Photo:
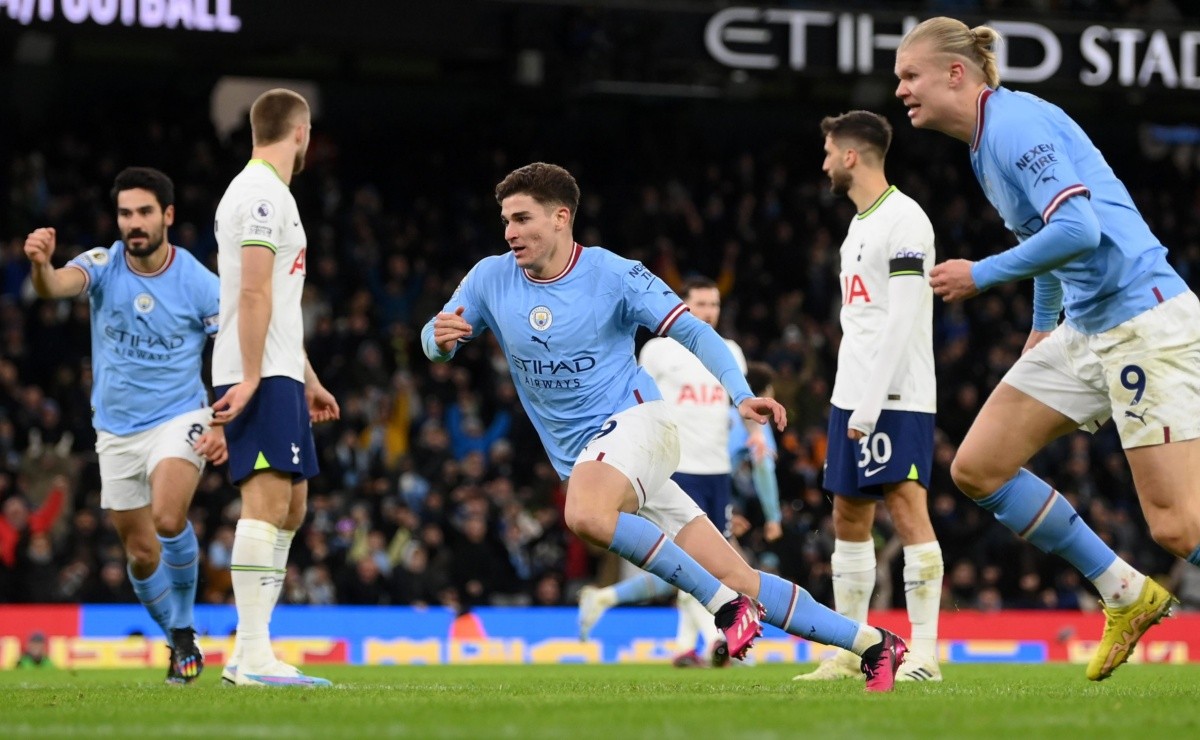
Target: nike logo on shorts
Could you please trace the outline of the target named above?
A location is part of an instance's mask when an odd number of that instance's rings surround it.
[[[869,468],[864,471],[864,477],[871,477],[882,471],[886,469],[886,466],[882,466],[877,468],[871,469]]]

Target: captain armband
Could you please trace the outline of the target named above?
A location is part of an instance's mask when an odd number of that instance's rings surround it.
[[[924,259],[921,257],[893,257],[889,263],[889,277],[905,276],[907,275],[924,276]]]

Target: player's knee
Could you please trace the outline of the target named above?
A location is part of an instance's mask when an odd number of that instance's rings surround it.
[[[1197,546],[1196,537],[1190,530],[1189,523],[1176,516],[1149,516],[1148,521],[1149,529],[1152,537],[1157,544],[1178,557],[1187,557]]]
[[[306,503],[302,502],[297,505],[295,503],[290,507],[281,527],[282,529],[290,531],[296,531],[301,527],[306,517],[307,511]]]
[[[591,543],[606,547],[611,543],[615,527],[614,516],[607,516],[591,507],[577,506],[568,506],[565,512],[565,520],[568,527],[577,535]]]
[[[156,566],[159,558],[160,549],[157,542],[154,538],[132,537],[125,542],[125,551],[131,567],[136,571],[149,572]]]
[[[182,511],[154,511],[153,516],[154,524],[157,534],[163,537],[174,537],[180,534],[186,526],[187,521],[186,516],[186,512]]]
[[[869,539],[874,520],[873,509],[871,509],[869,517],[835,504],[833,519],[835,535],[838,539],[848,541],[861,541]]]
[[[983,498],[996,490],[1004,481],[1000,480],[993,485],[993,480],[996,476],[992,475],[984,461],[970,456],[965,456],[960,453],[952,460],[950,472],[952,479],[957,487],[965,494],[972,498]]]
[[[919,514],[906,507],[890,507],[889,513],[896,530],[902,542],[907,543],[914,541],[914,536],[921,530],[928,526],[926,513],[924,522]]]

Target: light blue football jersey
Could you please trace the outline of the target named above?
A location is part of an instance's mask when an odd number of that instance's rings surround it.
[[[969,159],[989,201],[1023,244],[978,262],[972,272],[981,290],[1009,280],[1049,273],[1060,281],[1067,322],[1083,333],[1094,334],[1111,328],[1188,289],[1166,259],[1167,250],[1152,233],[1123,184],[1083,130],[1060,108],[1032,95],[1003,88],[984,89],[977,105],[977,121]],[[1074,206],[1092,209],[1100,228],[1099,246],[1071,257],[1070,245],[1041,232],[1052,219],[1078,219]],[[1088,200],[1072,202],[1072,209],[1062,206],[1078,195]]]
[[[154,274],[135,273],[127,264],[124,243],[118,240],[109,248],[94,248],[67,262],[85,273],[91,308],[91,336],[93,377],[92,403],[94,428],[116,435],[124,436],[147,430],[181,414],[208,405],[207,393],[201,378],[202,354],[205,342],[218,329],[219,301],[219,279],[187,251],[173,246],[163,267]]]
[[[753,395],[727,346],[711,327],[692,316],[678,296],[645,266],[598,247],[584,248],[576,243],[568,266],[558,277],[542,280],[531,278],[517,264],[511,252],[482,259],[462,281],[443,309],[446,313],[465,306],[464,319],[473,327],[475,339],[486,329],[492,329],[507,360],[516,389],[556,471],[566,479],[578,455],[607,418],[639,403],[662,399],[653,379],[635,361],[635,332],[640,325],[660,336],[671,336],[698,353],[737,403]],[[446,359],[432,342],[433,318],[422,330],[422,345],[430,359]]]
[[[740,455],[748,451],[749,432],[746,428],[744,421],[736,409],[731,406],[729,410],[730,422],[730,431],[728,445],[728,452],[731,460],[735,462]],[[779,451],[772,426],[768,424],[762,427],[765,442],[768,450],[773,456]]]

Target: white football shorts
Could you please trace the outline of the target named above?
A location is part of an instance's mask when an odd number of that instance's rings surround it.
[[[632,485],[640,505],[637,513],[655,524],[673,539],[682,527],[705,513],[670,477],[676,470],[680,458],[678,430],[672,420],[666,402],[659,400],[636,405],[609,418],[580,454],[575,463],[598,461],[611,465],[625,475]]]
[[[183,458],[203,471],[205,460],[192,448],[195,441],[209,429],[212,413],[211,408],[206,407],[180,415],[153,428],[132,435],[120,436],[97,430],[96,450],[98,455],[102,487],[101,494],[101,505],[103,509],[122,511],[135,509],[150,505],[151,501],[150,476],[159,462],[167,458]]]
[[[1089,336],[1063,324],[1015,363],[1002,380],[1078,423],[1082,429],[1093,433],[1109,418],[1114,418],[1124,449],[1200,438],[1200,300],[1190,291],[1174,297],[1109,330]]]

